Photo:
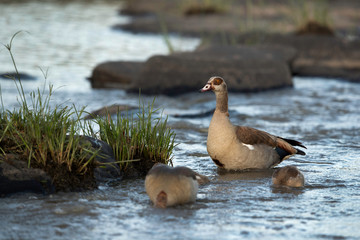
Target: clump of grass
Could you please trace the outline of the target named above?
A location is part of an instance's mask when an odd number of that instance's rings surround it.
[[[95,121],[97,126],[99,127],[99,131],[94,131],[90,124],[84,129],[91,130],[86,133],[93,137],[97,136],[103,141],[107,142],[112,148],[116,159],[124,173],[128,171],[132,172],[131,168],[136,171],[141,175],[145,175],[150,168],[157,162],[168,164],[172,164],[171,159],[172,152],[175,146],[175,134],[171,129],[167,127],[167,118],[163,119],[162,113],[157,117],[153,116],[158,113],[159,109],[154,109],[154,101],[146,106],[140,100],[139,105],[139,110],[137,114],[129,114],[128,112],[124,115],[118,112],[114,120],[109,113],[108,118],[98,117]]]
[[[28,162],[28,167],[41,168],[50,175],[54,184],[58,190],[73,190],[81,188],[91,188],[95,186],[95,182],[93,178],[93,170],[97,164],[93,161],[97,154],[97,150],[92,149],[90,143],[81,142],[81,137],[76,134],[80,131],[79,123],[82,109],[80,113],[73,107],[68,107],[62,108],[56,107],[51,110],[49,103],[52,93],[51,86],[49,95],[45,96],[39,92],[31,92],[31,103],[22,102],[21,108],[1,113],[2,128],[3,128],[0,145],[3,153],[10,154],[8,153],[16,154],[23,160]],[[90,183],[90,187],[86,185]]]
[[[53,92],[53,87],[49,84],[49,92],[39,89],[30,93],[30,99],[27,98],[23,88],[17,66],[12,53],[12,44],[14,39],[18,32],[11,38],[10,43],[5,46],[9,53],[15,69],[17,78],[12,77],[19,93],[19,108],[12,111],[5,110],[3,103],[0,113],[0,147],[3,154],[13,153],[18,155],[28,162],[28,166],[44,169],[53,179],[54,184],[59,190],[68,189],[75,189],[81,187],[82,181],[78,180],[74,182],[74,178],[92,178],[95,163],[93,160],[98,152],[91,149],[90,144],[80,143],[80,138],[77,134],[80,129],[80,121],[84,108],[79,111],[74,107],[64,107],[56,106],[52,109],[50,106],[50,102]],[[58,174],[64,174],[69,176],[61,176]],[[44,74],[45,79],[46,81],[46,74]]]
[[[331,22],[329,14],[328,4],[326,0],[319,0],[310,2],[305,0],[297,1],[292,0],[291,3],[294,14],[293,15],[295,25],[297,34],[315,34],[330,35],[334,35],[334,32],[331,26]]]
[[[27,161],[28,167],[41,168],[50,175],[57,190],[64,190],[89,189],[96,187],[94,175],[94,169],[100,164],[95,160],[99,153],[99,149],[93,149],[90,142],[82,140],[80,133],[86,133],[95,138],[99,138],[109,144],[112,148],[115,156],[125,174],[130,169],[135,169],[146,173],[156,161],[167,164],[171,163],[171,154],[175,145],[174,140],[175,135],[167,126],[167,118],[163,121],[162,116],[155,118],[154,114],[158,111],[153,108],[154,102],[147,107],[143,104],[136,116],[122,116],[118,111],[117,118],[113,120],[110,115],[108,119],[97,118],[95,122],[100,132],[95,132],[90,122],[85,122],[82,116],[85,111],[84,107],[78,110],[73,106],[62,107],[58,105],[52,108],[50,103],[53,93],[53,88],[51,84],[48,91],[38,89],[30,93],[30,98],[25,94],[15,60],[11,50],[13,41],[18,32],[11,39],[9,44],[4,45],[8,50],[18,78],[12,77],[19,93],[19,108],[10,111],[5,110],[0,89],[0,94],[2,105],[0,112],[0,154],[15,154],[19,160]],[[43,71],[45,79],[47,74]]]
[[[228,1],[220,0],[199,0],[193,1],[189,0],[185,0],[182,2],[182,6],[181,8],[184,15],[189,16],[194,15],[215,14],[220,14],[225,12],[229,9],[231,2],[232,1],[226,0]]]

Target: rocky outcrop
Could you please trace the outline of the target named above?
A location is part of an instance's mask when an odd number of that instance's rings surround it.
[[[262,35],[250,34],[245,34],[238,39],[239,43],[244,44],[250,41],[257,44],[273,46],[276,45],[282,47],[289,47],[296,50],[296,55],[291,64],[291,71],[293,75],[306,76],[311,76],[337,78],[356,82],[360,82],[360,39],[348,40],[329,36],[307,35],[302,36],[273,34]]]
[[[337,78],[356,82],[360,82],[360,40],[352,41],[348,41],[336,38],[326,37],[303,36],[297,38],[288,45],[296,48],[298,52],[297,56],[292,65],[292,71],[294,75],[307,76],[317,76],[322,77]]]
[[[291,74],[285,58],[291,58],[283,55],[293,55],[282,50],[278,51],[276,50],[254,47],[212,46],[192,53],[176,54],[169,56],[155,56],[146,61],[143,68],[140,73],[139,77],[135,79],[134,84],[130,90],[136,92],[140,87],[143,93],[150,94],[155,94],[176,95],[188,92],[194,92],[201,88],[211,76],[221,76],[225,78],[231,90],[239,92],[250,92],[292,86]]]
[[[142,93],[149,94],[180,95],[184,93],[197,91],[211,76],[218,75],[225,78],[232,91],[243,92],[251,92],[292,86],[291,73],[289,68],[289,64],[295,55],[295,51],[291,48],[287,48],[256,46],[209,46],[190,53],[180,53],[167,56],[153,56],[144,63],[138,75],[133,78],[131,85],[127,87],[129,92],[138,92],[140,88]],[[118,69],[123,68],[123,62],[118,62]],[[93,76],[92,81],[96,82],[102,80]]]
[[[360,40],[354,40],[350,41],[328,36],[319,36],[307,35],[303,36],[272,34],[244,34],[238,38],[239,45],[234,46],[222,45],[215,41],[211,46],[203,46],[194,52],[173,54],[168,56],[153,56],[142,64],[136,63],[137,73],[128,76],[127,86],[118,83],[118,78],[109,78],[106,83],[102,83],[103,77],[92,76],[93,86],[100,86],[106,84],[110,86],[116,86],[137,93],[140,88],[142,93],[149,94],[156,94],[175,95],[196,91],[210,76],[219,75],[225,78],[232,91],[244,92],[257,91],[292,86],[291,75],[345,79],[354,82],[360,82]],[[117,68],[119,72],[125,68],[129,68],[131,62],[110,63],[112,68]],[[249,42],[253,42],[252,46],[244,45]],[[103,74],[107,75],[105,67]]]
[[[253,3],[250,10],[240,1],[223,4],[224,11],[217,11],[212,14],[204,14],[187,15],[185,10],[190,4],[185,4],[179,9],[179,1],[167,1],[155,0],[150,2],[143,0],[136,0],[125,4],[123,10],[134,16],[129,23],[115,26],[113,28],[137,32],[147,32],[164,33],[164,28],[168,32],[200,37],[213,44],[221,45],[225,44],[264,45],[278,46],[295,49],[297,55],[291,63],[291,75],[337,78],[360,83],[360,33],[356,24],[359,19],[359,13],[360,6],[359,1],[333,1],[325,8],[337,20],[332,22],[331,27],[326,23],[314,22],[310,15],[307,23],[301,27],[288,20],[296,17],[297,12],[293,4],[286,1],[268,1],[266,7],[262,4]],[[155,57],[143,68],[142,75],[136,82],[135,87],[139,87],[141,83],[147,86],[153,83],[142,78],[147,73],[151,73],[150,77],[158,75],[163,76],[166,69],[157,69],[154,64],[161,64],[165,57]],[[218,62],[211,64],[202,59],[196,59],[193,65],[208,67],[220,67],[225,70]],[[186,68],[188,67],[189,61],[184,63],[177,57],[171,56],[169,62]],[[173,79],[178,73],[176,68],[174,75],[166,74],[170,78],[165,82],[179,83]],[[168,90],[152,90],[151,92],[163,92]],[[257,89],[250,85],[247,90]],[[271,86],[264,85],[263,90]],[[282,34],[274,34],[270,32],[276,32]],[[276,11],[281,8],[285,11]],[[259,76],[263,70],[260,68]],[[151,66],[154,72],[150,71]],[[178,91],[183,92],[179,87]],[[232,63],[226,65],[231,66]]]

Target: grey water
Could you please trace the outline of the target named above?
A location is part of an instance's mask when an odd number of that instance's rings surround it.
[[[212,116],[194,118],[174,117],[175,114],[186,115],[209,111],[215,107],[215,99],[212,93],[192,93],[173,98],[157,95],[155,104],[169,116],[169,125],[176,133],[177,146],[174,152],[174,164],[187,166],[211,178],[211,183],[200,188],[196,203],[165,209],[157,209],[152,206],[145,192],[143,179],[129,180],[101,186],[97,190],[84,192],[58,193],[47,196],[27,193],[0,199],[0,239],[223,239],[360,239],[360,233],[360,85],[333,79],[309,78],[294,78],[294,88],[250,94],[229,93],[230,120],[235,124],[251,126],[284,137],[297,139],[307,145],[306,156],[295,156],[283,162],[280,166],[295,165],[304,173],[306,181],[305,187],[300,189],[280,188],[271,185],[272,170],[249,172],[220,172],[206,153],[207,128]],[[78,106],[87,105],[90,111],[113,103],[137,105],[138,95],[130,95],[120,90],[93,90],[86,79],[96,64],[110,60],[144,60],[154,54],[169,54],[161,36],[137,34],[111,30],[112,24],[131,20],[116,13],[120,6],[117,1],[85,1],[0,3],[0,42],[5,44],[17,30],[25,30],[14,41],[14,54],[17,59],[19,69],[38,78],[34,81],[23,82],[26,94],[44,85],[44,79],[38,67],[50,69],[46,82],[56,86],[52,104],[74,104]],[[0,80],[3,101],[6,109],[17,108],[17,90],[12,81]],[[198,39],[171,36],[173,41],[184,50],[192,50],[200,43]],[[0,50],[0,72],[13,71],[12,65],[6,50]],[[145,100],[151,101],[154,96],[144,96]]]

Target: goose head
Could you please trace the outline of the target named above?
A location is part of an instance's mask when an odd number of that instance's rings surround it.
[[[216,93],[218,92],[222,92],[227,91],[227,86],[223,78],[218,76],[214,76],[210,78],[206,84],[201,90],[200,88],[200,92],[212,91]]]
[[[272,179],[274,185],[282,185],[292,187],[303,187],[305,182],[304,175],[294,166],[288,166],[280,168],[279,168],[275,170],[273,174]]]

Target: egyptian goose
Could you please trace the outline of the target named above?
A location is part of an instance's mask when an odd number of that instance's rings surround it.
[[[198,188],[198,185],[207,183],[210,180],[205,176],[201,175],[186,167],[171,167],[167,165],[158,163],[154,165],[150,170],[147,175],[145,181],[145,188],[148,195],[150,199],[154,204],[155,207],[164,208],[171,206],[193,202],[195,202]]]
[[[210,78],[204,87],[200,90],[201,92],[212,91],[216,94],[216,107],[208,130],[207,145],[207,151],[211,158],[218,167],[230,170],[259,169],[265,169],[277,165],[277,164],[295,154],[305,155],[306,154],[302,151],[292,146],[299,146],[305,148],[300,142],[275,136],[263,131],[249,127],[241,126],[236,126],[231,123],[229,119],[228,106],[228,95],[227,86],[223,78],[215,76]]]
[[[304,179],[304,175],[294,166],[288,166],[280,168],[279,168],[275,170],[272,177],[272,181],[274,185],[282,185],[292,187],[303,187],[304,185],[305,180]]]

